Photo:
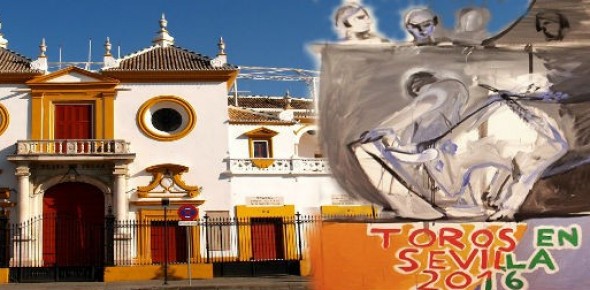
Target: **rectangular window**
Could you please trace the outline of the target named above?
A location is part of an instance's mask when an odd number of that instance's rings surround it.
[[[84,104],[55,104],[55,111],[54,139],[93,139],[92,120],[92,106]]]
[[[208,235],[209,239],[208,243],[209,245],[209,249],[213,251],[226,251],[230,250],[230,227],[234,224],[230,218],[229,211],[207,211],[206,213],[208,217]]]
[[[269,150],[269,144],[267,140],[254,140],[253,143],[253,152],[254,158],[268,158],[270,157]]]

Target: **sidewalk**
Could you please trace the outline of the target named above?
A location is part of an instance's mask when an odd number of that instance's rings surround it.
[[[251,277],[223,277],[204,280],[193,280],[189,287],[189,280],[181,280],[169,281],[168,285],[164,285],[162,280],[141,281],[129,282],[63,282],[41,283],[13,283],[0,285],[1,290],[19,289],[18,290],[77,290],[157,290],[164,289],[179,290],[200,289],[215,290],[220,289],[227,290],[231,289],[244,290],[250,289],[297,290],[311,290],[311,283],[309,278],[294,276],[283,275],[281,276]]]

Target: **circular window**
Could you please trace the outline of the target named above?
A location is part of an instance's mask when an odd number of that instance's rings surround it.
[[[152,125],[157,129],[161,131],[167,132],[171,132],[177,130],[182,124],[182,117],[180,113],[173,109],[167,108],[162,108],[153,113],[152,118]]]
[[[7,128],[9,123],[9,115],[7,110],[1,103],[0,106],[0,135],[4,133],[4,132]]]
[[[146,101],[141,107],[138,113],[137,119],[139,127],[147,136],[160,141],[171,141],[179,139],[187,135],[193,128],[196,122],[196,116],[190,104],[184,100],[180,98],[172,96],[160,96]]]

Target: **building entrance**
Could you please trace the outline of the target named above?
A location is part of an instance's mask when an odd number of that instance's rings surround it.
[[[70,280],[68,276],[82,274],[84,275],[73,280],[92,280],[92,277],[82,277],[88,274],[93,273],[97,267],[102,267],[104,259],[105,231],[105,201],[104,194],[97,188],[89,184],[77,182],[67,182],[53,186],[46,191],[43,200],[43,239],[42,254],[44,267],[51,267],[56,269],[56,280]]]

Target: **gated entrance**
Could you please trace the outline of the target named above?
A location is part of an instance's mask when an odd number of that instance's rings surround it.
[[[21,247],[37,248],[39,251],[30,251],[27,256],[19,257],[20,266],[12,278],[20,282],[61,281],[98,281],[102,279],[105,243],[105,219],[104,195],[99,189],[89,184],[76,182],[67,182],[53,186],[46,191],[43,200],[43,217],[22,226],[22,236],[26,237],[29,231],[39,230],[40,225],[42,229],[42,243],[32,241],[25,243],[20,243]],[[42,260],[34,256],[35,252],[39,253]]]
[[[283,226],[283,222],[281,218],[251,218],[251,225],[252,249],[253,260],[270,260],[283,259],[284,255]]]

